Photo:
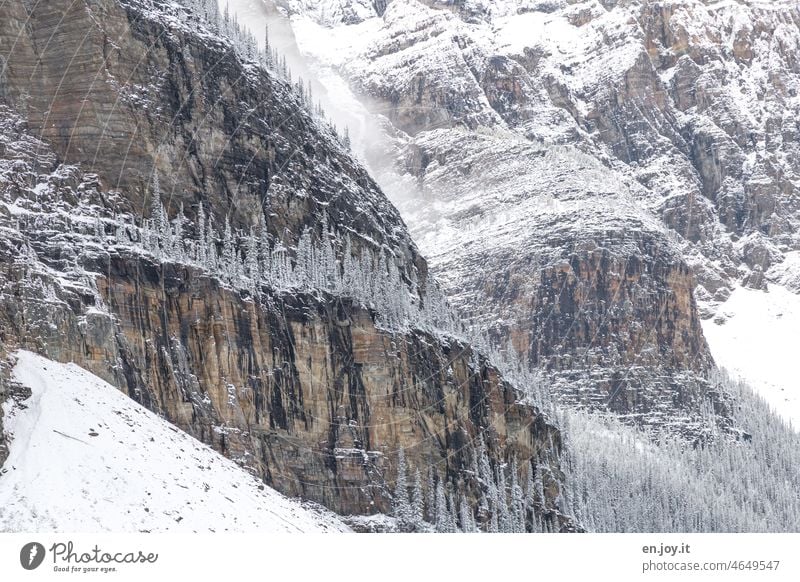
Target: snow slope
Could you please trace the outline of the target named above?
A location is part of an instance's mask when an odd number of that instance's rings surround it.
[[[748,383],[786,420],[791,422],[794,427],[800,427],[800,359],[797,354],[800,343],[800,296],[776,285],[769,285],[769,291],[765,292],[741,287],[735,290],[728,301],[721,306],[717,317],[703,322],[704,332],[717,364]]]
[[[139,532],[203,532],[207,531],[320,532],[349,530],[332,513],[304,506],[267,487],[233,463],[128,398],[112,386],[73,364],[60,364],[21,350],[13,374],[14,380],[32,391],[31,397],[18,404],[11,399],[3,405],[3,422],[10,437],[10,455],[0,474],[0,531]]]

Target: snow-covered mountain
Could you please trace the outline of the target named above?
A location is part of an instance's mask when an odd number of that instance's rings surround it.
[[[512,336],[513,345],[535,366],[548,370],[563,399],[613,409],[661,424],[679,408],[690,414],[708,396],[724,409],[724,399],[704,380],[720,348],[708,350],[699,316],[711,321],[707,337],[725,343],[724,302],[742,286],[766,292],[773,285],[797,292],[800,213],[798,137],[800,133],[800,15],[796,2],[590,0],[513,0],[449,2],[413,0],[377,2],[279,0],[292,22],[298,43],[337,99],[351,112],[353,141],[408,223],[450,298],[483,325]],[[755,354],[748,354],[751,371],[759,368]]]
[[[74,362],[288,496],[316,502],[343,516],[379,516],[353,523],[356,528],[384,527],[397,495],[403,450],[407,496],[418,473],[428,495],[402,529],[425,529],[438,519],[441,529],[453,529],[458,514],[485,530],[508,525],[508,500],[496,483],[531,481],[531,495],[516,510],[515,528],[573,530],[576,523],[561,510],[561,435],[540,392],[503,374],[506,365],[472,343],[447,303],[400,215],[348,147],[347,135],[317,105],[283,52],[258,50],[254,35],[210,0],[101,0],[77,4],[67,0],[31,4],[17,0],[0,4],[0,402],[11,394],[10,355],[21,348],[60,362]],[[0,420],[0,464],[10,455]]]
[[[350,529],[329,511],[286,498],[234,463],[127,397],[115,387],[75,365],[55,362],[22,350],[14,355],[12,397],[3,404],[3,421],[10,452],[0,475],[0,531],[9,532],[288,532],[344,532]]]
[[[792,420],[792,352],[783,348],[797,336],[798,261],[796,188],[797,8],[787,4],[614,1],[233,0],[228,12],[214,0],[58,0],[36,3],[14,0],[0,4],[0,454],[0,499],[8,529],[337,529],[425,531],[780,531],[800,528],[799,435],[746,387],[714,369],[715,359],[760,388]],[[45,465],[57,465],[74,462],[120,500],[116,508],[78,477],[56,481]],[[773,375],[760,374],[752,358],[775,356]],[[144,456],[161,461],[140,480]],[[321,503],[341,519],[290,498]]]

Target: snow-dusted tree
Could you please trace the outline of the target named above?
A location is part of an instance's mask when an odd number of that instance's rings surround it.
[[[128,231],[127,226],[123,224],[117,224],[115,230],[115,241],[117,245],[122,246],[126,246],[131,243],[131,240]]]
[[[461,530],[466,533],[476,533],[478,530],[469,505],[464,497],[462,497],[460,502],[459,515]]]
[[[265,31],[264,38],[265,44],[263,52],[263,59],[262,59],[264,66],[271,69],[273,66],[272,48],[270,40],[269,25],[265,25]]]
[[[490,533],[499,533],[500,531],[498,519],[498,511],[492,502],[489,509],[490,513],[490,518],[487,530],[489,534]]]
[[[184,224],[186,220],[183,204],[181,202],[178,213],[172,222],[171,243],[171,249],[173,258],[179,262],[184,262],[185,258],[185,245]]]
[[[224,35],[230,37],[231,33],[231,22],[229,2],[226,2],[222,18],[222,30]]]
[[[437,532],[444,533],[448,533],[450,526],[450,518],[443,484],[441,478],[436,485],[435,510],[435,519],[434,524]]]
[[[305,227],[297,245],[294,272],[294,279],[301,288],[306,289],[311,288],[316,277],[315,268],[316,266],[314,257],[315,253],[310,231],[309,227]]]
[[[267,230],[266,226],[262,226],[259,230],[258,252],[259,258],[260,284],[273,284],[271,277],[272,273],[271,258],[271,253],[268,230]]]
[[[256,233],[255,229],[251,227],[249,235],[246,240],[245,258],[246,266],[246,271],[245,275],[249,279],[253,292],[257,295],[261,278],[258,251],[258,244],[259,238]]]
[[[223,272],[223,276],[230,282],[236,278],[236,266],[238,262],[236,251],[229,218],[226,218],[225,229],[222,240],[222,253],[221,260]]]
[[[447,533],[455,533],[459,531],[457,520],[457,510],[455,504],[453,495],[449,483],[448,486],[445,497],[447,506],[446,521],[446,529]]]
[[[526,513],[524,493],[518,481],[518,470],[516,458],[513,458],[510,472],[511,484],[511,509],[512,531],[516,533],[521,533],[526,531]]]
[[[425,504],[427,511],[427,515],[428,521],[432,523],[435,522],[436,512],[436,476],[433,467],[428,467],[427,486],[425,490],[426,500]]]
[[[285,289],[289,287],[292,271],[290,264],[287,250],[281,241],[276,241],[272,251],[271,260],[271,279],[274,285],[279,289]]]
[[[502,467],[498,467],[496,480],[497,484],[495,491],[494,508],[498,515],[498,521],[499,531],[503,533],[514,533],[512,518],[508,505],[506,485],[506,481],[504,471]]]
[[[404,452],[400,447],[398,454],[397,473],[394,492],[393,505],[393,513],[402,529],[407,529],[413,522],[411,505],[408,492],[407,471]]]
[[[168,254],[169,250],[170,236],[170,227],[166,212],[162,203],[158,173],[154,169],[151,191],[151,218],[148,224],[149,230],[148,236],[150,249],[158,258]]]
[[[353,255],[352,241],[348,233],[345,238],[345,243],[342,255],[342,284],[343,292],[347,293],[355,297],[359,295],[356,289],[357,285],[357,280],[355,258]]]
[[[479,477],[481,481],[486,488],[490,499],[495,497],[497,488],[495,482],[494,473],[491,467],[483,434],[480,434],[476,453],[478,460],[478,465]]]
[[[422,487],[420,471],[417,469],[415,472],[411,498],[412,520],[415,526],[419,526],[424,520],[424,499]]]
[[[342,142],[345,148],[349,151],[350,151],[352,147],[350,135],[348,126],[345,126],[344,133],[344,135],[342,139]]]
[[[201,268],[207,269],[209,268],[208,257],[209,246],[206,221],[206,216],[202,202],[199,206],[197,218],[197,230],[198,234],[197,249],[197,261]]]

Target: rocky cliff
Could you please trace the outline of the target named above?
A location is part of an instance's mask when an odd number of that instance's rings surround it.
[[[290,84],[237,49],[209,26],[173,3],[138,0],[59,1],[44,3],[9,2],[0,7],[0,125],[0,349],[4,358],[19,346],[80,364],[194,436],[230,456],[283,493],[317,501],[342,514],[390,512],[401,448],[410,470],[431,471],[431,483],[446,483],[450,512],[463,499],[479,520],[488,520],[486,471],[474,472],[483,449],[496,477],[519,467],[512,480],[535,479],[541,493],[531,497],[527,518],[556,529],[573,527],[558,510],[560,434],[551,423],[477,351],[430,325],[388,325],[380,306],[328,289],[278,284],[256,276],[269,250],[299,271],[309,237],[334,250],[337,270],[359,255],[376,256],[372,279],[394,276],[397,298],[408,296],[418,311],[434,301],[426,267],[396,210],[323,121],[313,115]],[[255,228],[263,246],[249,245]]]
[[[799,17],[796,3],[680,0],[666,2],[577,0],[469,2],[395,0],[354,22],[338,17],[358,2],[337,0],[340,10],[315,11],[298,0],[280,1],[293,21],[302,50],[321,68],[342,75],[381,130],[372,132],[364,155],[413,228],[414,235],[455,303],[482,325],[511,332],[515,344],[534,366],[550,370],[565,399],[588,401],[662,424],[674,404],[693,416],[708,393],[717,406],[723,401],[703,379],[712,362],[699,322],[699,314],[709,318],[739,284],[764,289],[766,283],[794,280],[780,264],[798,248],[797,139]]]

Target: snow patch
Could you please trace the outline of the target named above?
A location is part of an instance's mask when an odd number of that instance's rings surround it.
[[[800,251],[795,251],[786,253],[784,261],[771,267],[767,272],[767,278],[795,293],[800,294]]]
[[[796,427],[800,426],[800,359],[796,356],[800,342],[800,297],[777,285],[770,285],[768,292],[738,287],[719,309],[717,317],[703,321],[703,330],[717,364],[726,369],[734,376],[747,382],[772,406],[779,415]]]

